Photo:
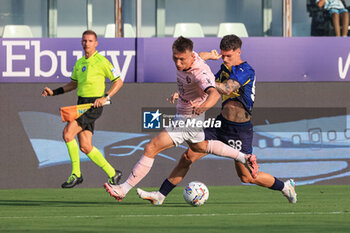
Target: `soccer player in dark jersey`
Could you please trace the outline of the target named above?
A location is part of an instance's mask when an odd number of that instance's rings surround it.
[[[198,53],[205,60],[222,58],[223,62],[220,69],[215,76],[216,78],[216,88],[222,96],[222,107],[221,114],[216,118],[222,121],[221,128],[205,128],[205,140],[219,140],[246,154],[252,154],[253,127],[250,120],[255,96],[255,72],[249,64],[241,60],[241,48],[242,42],[240,38],[234,35],[228,35],[223,37],[220,44],[221,55],[215,51]],[[155,205],[161,205],[168,194],[183,178],[187,173],[192,163],[206,155],[203,153],[196,153],[189,148],[182,156],[179,162],[170,175],[163,183],[158,192],[146,192],[141,189],[137,189],[139,196]],[[290,203],[296,203],[295,183],[293,179],[283,182],[267,173],[259,171],[257,177],[254,179],[246,168],[236,161],[235,164],[237,173],[242,182],[255,184],[275,190],[282,191],[282,194],[287,197]],[[174,103],[178,96],[176,92],[170,101]]]
[[[101,116],[103,109],[103,104],[109,100],[123,86],[123,82],[110,62],[104,56],[100,55],[96,49],[98,42],[96,32],[87,29],[82,35],[82,45],[85,55],[76,62],[70,82],[63,86],[54,90],[45,87],[41,96],[53,96],[65,93],[77,89],[78,100],[78,104],[94,103],[94,106],[77,119],[72,121],[68,122],[63,132],[63,138],[67,146],[72,164],[72,172],[67,181],[62,184],[62,188],[71,188],[83,182],[83,177],[81,173],[80,167],[79,148],[84,153],[109,176],[108,182],[112,184],[118,184],[121,177],[121,172],[113,168],[107,161],[99,150],[92,145],[92,135],[94,131],[94,122]],[[105,82],[106,76],[112,83],[111,87],[105,94]],[[74,138],[78,134],[79,146]]]

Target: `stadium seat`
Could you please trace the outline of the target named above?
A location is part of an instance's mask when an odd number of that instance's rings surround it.
[[[133,29],[131,24],[124,24],[123,33],[123,37],[128,38],[135,38],[136,36],[136,35]],[[115,36],[115,24],[108,24],[105,29],[105,32],[104,37],[107,38],[114,38]]]
[[[123,37],[130,38],[135,38],[136,36],[135,31],[133,29],[131,24],[124,24],[123,35]]]
[[[5,25],[3,29],[2,37],[5,38],[32,38],[33,36],[32,32],[29,26],[25,25]]]
[[[174,30],[173,37],[177,37],[181,36],[188,37],[204,37],[204,34],[201,25],[198,23],[177,23]]]
[[[237,35],[239,37],[248,37],[248,33],[244,24],[242,23],[220,23],[217,35],[217,37],[222,37],[226,35],[233,34]]]

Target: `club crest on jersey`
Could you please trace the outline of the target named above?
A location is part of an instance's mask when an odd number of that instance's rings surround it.
[[[186,81],[189,85],[191,82],[191,80],[189,76],[186,76]]]
[[[86,68],[86,66],[83,66],[82,68],[82,72],[85,72]]]

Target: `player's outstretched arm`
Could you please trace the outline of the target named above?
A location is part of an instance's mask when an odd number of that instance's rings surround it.
[[[214,50],[209,51],[211,52],[201,52],[198,54],[202,59],[206,61],[207,60],[217,60],[221,58],[221,55],[214,49]]]
[[[77,83],[76,81],[72,81],[61,87],[54,90],[50,89],[49,87],[45,87],[41,95],[44,97],[48,96],[52,96],[65,93],[73,90],[77,88]]]
[[[238,82],[231,79],[228,80],[228,81],[224,83],[216,82],[216,87],[217,91],[221,94],[229,95],[230,94],[234,91],[238,90],[240,88],[240,84]]]
[[[218,91],[213,87],[206,89],[206,92],[208,95],[207,99],[200,105],[195,105],[190,102],[192,105],[194,114],[200,115],[215,105],[220,98],[220,93],[219,95]]]

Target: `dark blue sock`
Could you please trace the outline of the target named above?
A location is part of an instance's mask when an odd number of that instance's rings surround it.
[[[176,186],[177,185],[173,185],[168,179],[166,179],[161,186],[159,190],[159,192],[165,196],[167,196]]]
[[[269,189],[282,191],[282,190],[284,187],[284,182],[283,182],[275,177],[273,178],[275,178],[275,182],[274,183]]]

